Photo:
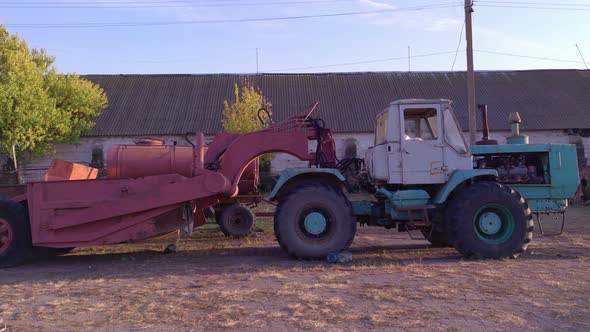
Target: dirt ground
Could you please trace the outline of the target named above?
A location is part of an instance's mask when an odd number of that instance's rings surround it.
[[[353,262],[333,265],[318,261],[297,261],[286,256],[274,241],[271,219],[259,220],[257,232],[245,240],[225,239],[215,225],[204,226],[191,239],[179,240],[180,253],[164,255],[160,252],[167,244],[176,242],[174,237],[156,239],[146,243],[79,249],[68,255],[36,262],[17,268],[0,270],[0,331],[111,331],[274,330],[380,330],[511,331],[538,330],[547,331],[590,330],[590,207],[575,206],[570,209],[565,233],[558,237],[542,237],[537,233],[528,252],[517,259],[486,261],[464,260],[454,249],[431,249],[424,240],[411,240],[408,235],[379,228],[360,228],[352,248]]]

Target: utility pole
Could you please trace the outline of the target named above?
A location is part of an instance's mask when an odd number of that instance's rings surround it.
[[[256,74],[260,73],[259,72],[259,67],[258,52],[258,48],[256,48]]]
[[[467,83],[468,105],[469,140],[471,145],[474,145],[476,141],[476,119],[475,82],[474,73],[473,56],[472,33],[472,23],[471,14],[473,11],[473,4],[472,0],[465,0],[465,15],[466,37],[467,75]]]
[[[411,62],[410,58],[411,60],[410,51],[410,45],[408,45],[408,72],[412,71],[411,70]]]

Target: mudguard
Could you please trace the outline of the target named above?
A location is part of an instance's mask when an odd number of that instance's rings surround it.
[[[287,184],[296,179],[317,178],[327,178],[335,180],[340,183],[344,182],[345,180],[344,176],[336,169],[324,168],[289,168],[284,170],[281,174],[279,179],[273,188],[270,195],[268,199],[270,200],[274,200],[280,192]]]
[[[475,169],[471,170],[454,170],[449,179],[445,185],[440,189],[432,199],[432,203],[437,204],[443,204],[447,199],[450,194],[462,183],[468,180],[480,177],[498,177],[497,171],[493,169]]]

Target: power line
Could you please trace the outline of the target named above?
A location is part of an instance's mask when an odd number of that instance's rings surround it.
[[[386,62],[400,60],[404,60],[408,59],[408,55],[403,57],[398,57],[381,59],[362,61],[352,62],[333,64],[322,65],[316,66],[300,67],[292,68],[276,69],[265,71],[268,72],[279,72],[299,70],[303,70],[324,68],[353,65],[373,63]],[[418,58],[434,56],[450,54],[455,53],[455,51],[449,51],[447,52],[440,52],[436,53],[424,54],[410,56],[410,58]]]
[[[537,59],[533,61],[528,61],[527,63],[517,66],[517,68],[521,68],[530,66],[536,63],[545,60],[543,59]],[[547,56],[550,58],[551,58],[555,55],[564,53],[564,51],[568,50],[572,47],[569,48],[563,48],[558,50],[558,51],[552,52]],[[575,46],[571,46],[573,47]]]
[[[236,3],[193,3],[191,2],[187,3],[179,2],[175,3],[171,2],[166,3],[152,2],[142,4],[140,3],[114,3],[106,2],[99,5],[96,3],[71,5],[68,3],[57,3],[50,5],[45,4],[41,5],[22,5],[24,4],[12,5],[0,4],[0,8],[23,9],[108,9],[146,8],[180,8],[189,7],[193,8],[206,7],[220,7],[261,6],[294,5],[323,4],[329,4],[347,2],[356,2],[356,0],[320,0],[316,1],[292,1],[272,2]]]
[[[453,71],[457,58],[459,51],[460,46],[462,41],[462,37],[465,26],[465,21],[464,21],[460,31],[458,44],[457,47],[452,65],[451,71]]]
[[[336,13],[308,15],[277,17],[257,18],[224,19],[206,20],[172,21],[150,22],[112,22],[90,23],[80,22],[82,23],[24,23],[6,24],[7,27],[20,28],[91,28],[114,27],[130,27],[153,26],[165,26],[182,25],[205,24],[233,23],[256,22],[266,21],[289,20],[294,20],[316,18],[340,17],[388,13],[414,11],[430,9],[436,9],[457,7],[457,4],[442,4],[438,5],[434,5],[389,9],[366,11]]]
[[[488,4],[486,3],[495,4],[500,4],[523,5],[530,5],[553,6],[568,6],[577,7],[575,6],[584,7],[590,7],[590,4],[567,3],[544,2],[530,2],[510,1],[482,0],[478,0],[477,3]]]
[[[590,8],[580,8],[558,7],[551,7],[529,6],[523,6],[501,5],[494,5],[482,4],[478,4],[478,7],[499,8],[503,8],[524,9],[529,9],[550,10],[556,10],[577,11],[590,11]]]
[[[508,53],[492,51],[482,50],[474,50],[475,52],[499,55],[517,57],[521,58],[525,58],[541,60],[546,60],[559,62],[570,63],[575,63],[580,64],[583,62],[572,60],[560,59],[544,57],[532,56],[517,54]]]
[[[164,1],[160,0],[152,1],[137,1],[131,0],[129,1],[90,1],[56,2],[48,2],[44,1],[40,2],[34,1],[4,1],[3,4],[20,5],[94,5],[107,4],[105,5],[114,4],[159,4],[192,3],[208,3],[231,2],[240,2],[244,0],[178,0]],[[348,0],[332,0],[335,1],[350,1]]]

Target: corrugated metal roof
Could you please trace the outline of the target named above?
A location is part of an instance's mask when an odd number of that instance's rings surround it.
[[[321,101],[316,115],[323,118],[328,126],[339,132],[372,132],[374,128],[374,116],[394,100],[410,98],[443,98],[453,100],[457,116],[463,129],[467,129],[466,92],[466,72],[368,72],[364,73],[281,74],[236,75],[228,74],[193,75],[90,75],[82,76],[104,87],[109,100],[109,106],[98,119],[96,125],[86,136],[163,135],[200,131],[213,133],[221,131],[221,117],[223,101],[233,99],[233,82],[240,82],[246,78],[259,87],[271,102],[275,121],[282,120],[300,112],[303,108],[316,100]],[[508,129],[508,112],[519,111],[523,120],[522,129],[529,130],[564,129],[573,128],[590,128],[590,72],[575,70],[534,70],[530,71],[502,71],[476,72],[477,103],[488,103],[490,127],[495,130]]]

